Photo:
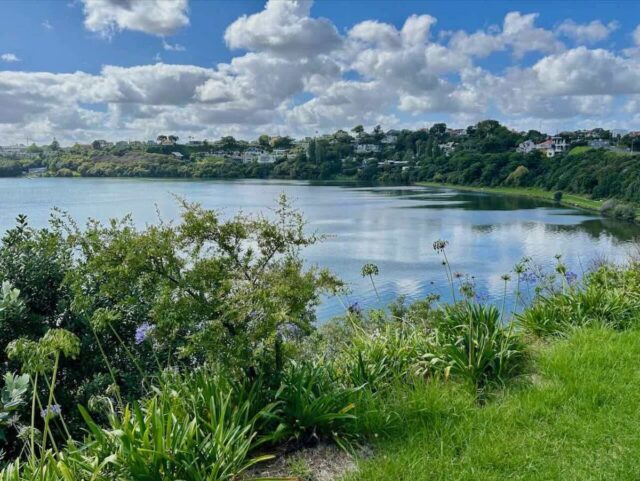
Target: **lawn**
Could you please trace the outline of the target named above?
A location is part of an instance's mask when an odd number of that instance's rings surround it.
[[[435,390],[423,394],[433,398],[423,400],[426,409],[420,419],[407,420],[405,428],[395,431],[377,444],[374,458],[360,462],[359,474],[351,476],[348,481],[403,480],[638,480],[640,475],[640,331],[615,332],[605,329],[580,330],[567,340],[557,341],[539,348],[535,355],[536,373],[528,386],[512,387],[484,406],[477,405],[467,397],[451,404],[448,394]]]
[[[537,188],[501,187],[475,187],[450,184],[427,182],[420,182],[416,185],[435,187],[446,187],[460,190],[493,193],[497,194],[522,196],[536,198],[550,201],[554,201],[554,193],[552,192]],[[604,201],[591,199],[583,196],[572,194],[563,193],[561,204],[589,210],[599,210]]]

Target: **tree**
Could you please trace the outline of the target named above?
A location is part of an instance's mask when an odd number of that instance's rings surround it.
[[[52,142],[49,147],[50,150],[53,151],[58,151],[60,150],[60,146],[58,141],[54,138]]]
[[[223,150],[233,150],[237,148],[238,148],[238,143],[234,137],[230,136],[225,136],[220,139],[220,145]]]
[[[269,148],[270,146],[270,138],[268,135],[264,134],[262,135],[260,135],[258,141],[259,145],[264,148]]]
[[[99,150],[101,147],[101,142],[97,140],[94,140],[91,145],[94,150]]]
[[[350,130],[358,136],[362,135],[364,132],[364,128],[362,125],[358,125],[353,128]]]
[[[442,137],[446,134],[447,126],[445,123],[435,123],[429,130],[429,134],[438,138]]]
[[[158,143],[164,143],[168,139],[166,135],[158,135],[156,140],[157,140]]]
[[[173,143],[176,143],[179,139],[179,137],[174,135],[169,135],[168,138],[169,141]]]

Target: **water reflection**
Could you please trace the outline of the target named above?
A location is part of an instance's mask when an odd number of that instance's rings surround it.
[[[448,254],[454,271],[475,275],[478,289],[494,302],[501,301],[504,284],[500,277],[524,256],[531,256],[535,262],[551,267],[556,253],[562,254],[571,271],[580,272],[594,259],[603,256],[613,260],[624,260],[634,238],[640,234],[638,226],[601,218],[594,214],[533,199],[424,187],[372,188],[336,186],[314,186],[303,182],[263,181],[191,181],[135,179],[0,179],[0,230],[12,226],[16,214],[26,213],[33,225],[45,225],[52,207],[58,206],[80,220],[93,217],[103,220],[131,213],[139,225],[157,222],[156,208],[165,220],[180,216],[174,195],[221,210],[223,216],[230,216],[240,210],[270,214],[269,208],[280,193],[285,192],[306,215],[310,229],[332,235],[325,242],[309,249],[305,255],[309,262],[330,268],[348,282],[353,291],[344,299],[327,299],[318,310],[319,318],[326,319],[343,311],[343,304],[357,301],[362,306],[371,307],[392,302],[399,294],[414,299],[430,293],[439,293],[446,299],[450,295],[440,258],[431,247],[436,239],[448,239]],[[376,282],[382,301],[378,301],[369,281],[359,275],[362,264],[375,262],[381,270]]]

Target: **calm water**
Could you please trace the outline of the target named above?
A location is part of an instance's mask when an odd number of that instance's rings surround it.
[[[315,186],[300,182],[254,181],[202,181],[114,179],[0,179],[0,229],[5,230],[13,225],[15,216],[21,213],[28,215],[32,225],[45,226],[52,206],[64,209],[80,221],[90,217],[103,220],[131,213],[139,225],[156,222],[158,210],[164,219],[176,218],[179,214],[174,195],[220,210],[229,217],[241,209],[246,212],[266,211],[282,191],[291,197],[309,220],[309,229],[332,235],[328,240],[307,250],[305,256],[308,261],[331,269],[350,285],[352,292],[342,303],[357,302],[366,308],[388,303],[402,293],[413,300],[433,291],[447,297],[448,289],[440,257],[432,250],[433,240],[444,239],[449,241],[448,253],[453,269],[476,277],[478,291],[495,301],[502,299],[503,281],[499,278],[524,256],[530,256],[539,264],[552,265],[554,254],[561,253],[571,269],[579,273],[595,258],[603,256],[615,261],[624,260],[635,236],[640,235],[639,227],[601,218],[595,215],[527,199],[422,187],[351,188],[336,186]],[[382,301],[378,301],[369,281],[360,277],[361,266],[369,261],[379,265],[380,274],[376,282]],[[338,299],[327,299],[319,309],[319,318],[324,319],[340,313],[344,309]]]

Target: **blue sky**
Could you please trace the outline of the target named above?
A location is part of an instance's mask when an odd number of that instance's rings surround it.
[[[0,32],[0,144],[23,141],[24,136],[44,141],[54,136],[68,143],[96,138],[146,138],[160,131],[211,138],[227,134],[248,137],[262,133],[301,135],[356,125],[417,128],[441,120],[460,127],[484,118],[496,118],[516,128],[543,128],[548,131],[597,125],[635,130],[640,129],[640,2],[401,1],[273,0],[269,2],[249,0],[59,0],[3,1],[3,28]]]

